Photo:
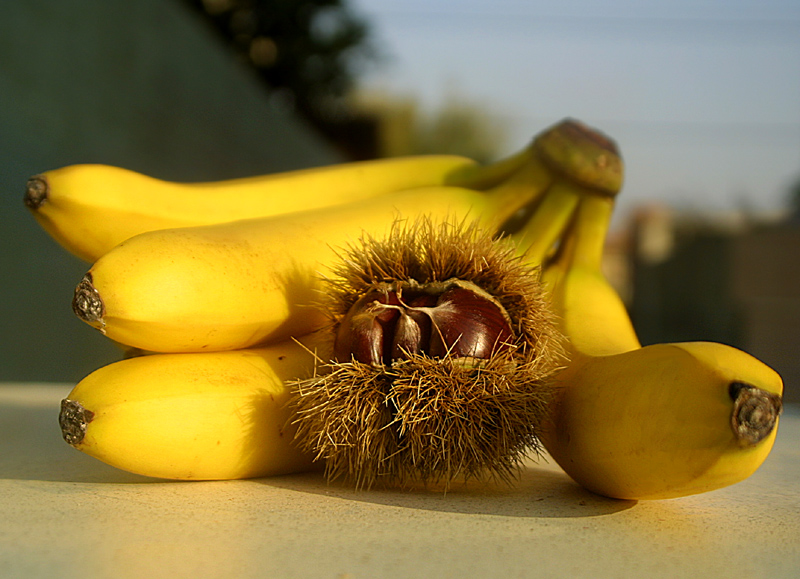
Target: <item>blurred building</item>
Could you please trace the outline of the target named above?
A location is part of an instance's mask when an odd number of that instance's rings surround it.
[[[643,344],[662,342],[703,340],[726,343],[746,351],[776,369],[784,379],[787,401],[800,402],[800,266],[800,225],[787,219],[769,218],[759,219],[743,214],[704,216],[676,212],[664,207],[645,207],[634,214],[624,240],[611,247],[609,262],[621,264],[628,258],[624,276],[615,279],[629,305],[632,319]]]
[[[774,367],[783,377],[787,394],[786,401],[800,402],[800,227],[795,223],[783,223],[768,227],[758,227],[731,240],[732,282],[733,299],[741,307],[742,348]]]

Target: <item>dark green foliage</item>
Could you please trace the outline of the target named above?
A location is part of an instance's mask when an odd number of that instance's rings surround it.
[[[269,86],[273,88],[280,99],[316,125],[335,122],[347,114],[341,99],[352,88],[360,67],[374,56],[366,24],[346,6],[344,0],[183,0],[207,17],[229,45],[248,63],[254,67]]]

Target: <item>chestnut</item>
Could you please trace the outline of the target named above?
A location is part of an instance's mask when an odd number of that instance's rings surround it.
[[[370,291],[356,301],[340,323],[334,345],[334,356],[338,362],[356,361],[374,366],[389,366],[397,360],[407,360],[410,355],[422,354],[436,358],[451,357],[484,360],[508,348],[513,338],[510,316],[498,301],[474,283],[457,279],[421,284],[413,280],[389,284],[382,288]]]
[[[447,487],[456,477],[510,480],[528,454],[539,450],[538,432],[557,387],[550,378],[563,361],[562,342],[536,269],[519,258],[513,245],[472,223],[437,223],[424,219],[412,223],[398,222],[385,239],[366,238],[346,252],[328,282],[320,304],[330,316],[330,359],[320,359],[312,377],[295,382],[292,399],[297,446],[324,461],[327,479],[347,478],[363,489],[380,481],[399,485],[442,482]]]

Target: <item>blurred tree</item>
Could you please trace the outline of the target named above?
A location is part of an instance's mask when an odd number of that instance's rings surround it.
[[[499,151],[505,143],[507,136],[506,126],[502,123],[484,107],[451,93],[439,108],[430,113],[421,115],[415,127],[413,138],[415,152],[422,154],[438,153],[463,155],[474,159],[482,163],[486,163],[496,160]]]
[[[485,164],[497,159],[507,144],[507,124],[487,107],[465,97],[451,88],[439,105],[429,110],[423,110],[416,98],[409,96],[401,97],[380,92],[355,92],[352,101],[354,110],[362,111],[379,120],[379,147],[381,156],[395,156],[421,154],[454,154],[467,156]]]
[[[365,22],[350,11],[343,0],[183,0],[210,20],[214,27],[245,62],[252,66],[274,91],[275,97],[284,105],[294,110],[352,157],[370,157],[368,149],[375,148],[374,130],[368,121],[350,110],[345,99],[360,71],[377,56]]]

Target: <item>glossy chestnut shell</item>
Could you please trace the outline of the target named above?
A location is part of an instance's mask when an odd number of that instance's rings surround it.
[[[355,361],[374,366],[391,366],[395,361],[408,359],[410,355],[423,354],[432,358],[452,357],[459,358],[486,359],[510,347],[513,337],[510,319],[504,308],[490,295],[473,283],[455,279],[421,285],[413,281],[393,283],[370,291],[355,302],[339,325],[334,346],[334,357],[341,362]]]

